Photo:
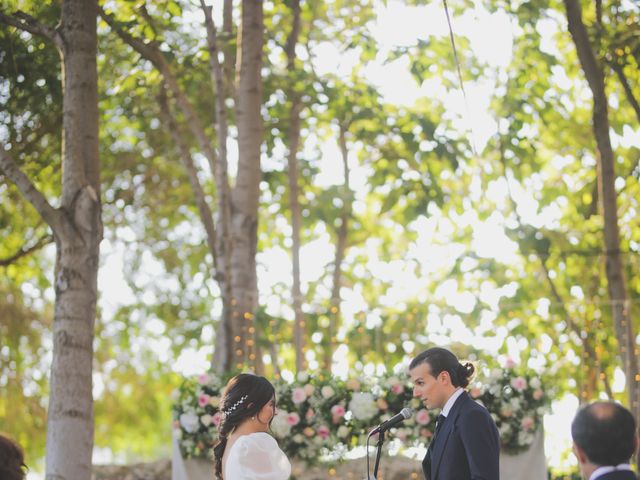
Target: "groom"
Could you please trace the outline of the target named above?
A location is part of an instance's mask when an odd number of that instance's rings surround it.
[[[430,409],[439,408],[441,412],[437,422],[435,431],[422,464],[425,480],[499,480],[499,435],[495,423],[485,408],[472,400],[464,390],[476,369],[469,362],[462,366],[454,354],[443,348],[436,347],[424,351],[412,360],[409,367],[409,372],[414,386],[413,395],[421,399],[425,406]]]

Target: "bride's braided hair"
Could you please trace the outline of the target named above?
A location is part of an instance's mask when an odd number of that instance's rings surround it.
[[[215,465],[215,474],[217,479],[222,480],[222,461],[229,434],[242,423],[254,416],[275,396],[275,388],[266,378],[250,374],[239,374],[231,379],[226,385],[219,408],[223,418],[218,428],[220,438],[214,447]]]

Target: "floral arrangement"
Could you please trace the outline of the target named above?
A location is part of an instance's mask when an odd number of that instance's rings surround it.
[[[508,360],[504,369],[495,369],[490,372],[486,383],[474,385],[469,392],[472,397],[484,405],[491,414],[499,429],[502,451],[508,454],[517,454],[527,449],[533,441],[538,430],[542,423],[543,417],[549,408],[550,396],[546,394],[541,379],[530,372],[517,370],[515,362]]]
[[[183,458],[192,458],[203,457],[213,459],[213,448],[218,436],[217,428],[222,418],[221,412],[219,412],[220,397],[225,384],[217,376],[210,374],[204,374],[196,377],[191,377],[184,380],[179,389],[174,392],[174,402],[172,410],[174,433],[177,438]]]
[[[412,394],[412,390],[405,378],[399,375],[391,374],[373,379],[350,378],[346,381],[321,374],[311,377],[303,372],[293,383],[275,382],[278,412],[271,425],[272,432],[287,455],[311,464],[324,460],[332,461],[341,460],[348,451],[359,445],[364,445],[369,431],[408,405],[414,410],[414,416],[389,432],[389,436],[401,440],[404,446],[426,446],[432,434],[438,412],[429,412]],[[486,385],[472,384],[469,393],[474,399],[487,407],[499,428],[503,451],[511,454],[523,451],[531,445],[548,403],[541,381],[530,373],[520,373],[510,367],[492,372]],[[225,382],[214,375],[208,374],[185,380],[176,392],[173,410],[174,428],[183,458],[202,457],[211,458],[221,417],[218,407]]]

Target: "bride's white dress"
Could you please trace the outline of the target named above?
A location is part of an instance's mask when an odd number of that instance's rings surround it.
[[[287,480],[291,473],[291,465],[285,454],[280,449],[275,439],[266,432],[258,432],[241,436],[232,445],[226,460],[224,476],[225,480]]]

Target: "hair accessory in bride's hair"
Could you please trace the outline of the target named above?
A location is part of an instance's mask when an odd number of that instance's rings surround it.
[[[222,414],[226,417],[228,416],[239,406],[248,398],[248,395],[244,395],[234,404],[229,408],[227,409],[222,411]]]

